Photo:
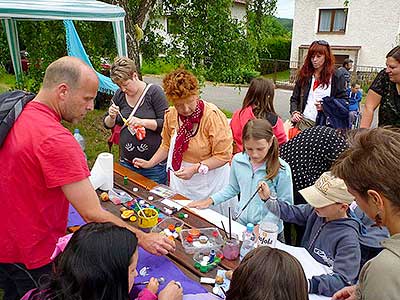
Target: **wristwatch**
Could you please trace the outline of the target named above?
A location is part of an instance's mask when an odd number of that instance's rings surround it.
[[[206,165],[200,162],[200,165],[198,169],[198,173],[202,175],[206,175],[208,173],[209,169],[210,168]]]

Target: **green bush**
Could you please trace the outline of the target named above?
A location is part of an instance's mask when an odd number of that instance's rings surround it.
[[[218,82],[230,83],[235,84],[243,84],[248,83],[254,78],[259,76],[260,72],[250,69],[242,68],[232,69],[228,69],[221,71],[219,69],[215,69],[211,68],[211,69],[206,71],[206,80]]]

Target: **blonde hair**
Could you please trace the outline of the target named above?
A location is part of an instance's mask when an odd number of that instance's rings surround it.
[[[179,101],[188,99],[188,97],[199,94],[199,84],[197,79],[192,73],[188,71],[183,68],[179,68],[171,72],[164,77],[163,82],[163,88],[168,100],[174,103]]]
[[[130,79],[132,79],[132,75],[136,72],[135,62],[127,57],[116,57],[113,64],[112,64],[110,72],[110,77],[113,82],[117,84],[124,82]]]

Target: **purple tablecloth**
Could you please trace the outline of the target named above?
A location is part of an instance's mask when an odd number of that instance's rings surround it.
[[[86,224],[86,223],[75,209],[70,203],[69,207],[69,211],[67,227],[76,226],[80,226]]]
[[[164,277],[166,282],[159,287],[159,291],[165,287],[169,281],[174,280],[180,282],[183,288],[183,294],[194,294],[207,293],[207,290],[198,283],[190,279],[171,261],[167,257],[163,256],[156,256],[151,254],[147,252],[141,248],[139,248],[139,258],[137,268],[138,272],[144,267],[150,267],[147,276],[140,276],[136,277],[135,282],[141,282],[149,280],[152,277],[157,277],[155,278]],[[145,286],[134,286],[130,294],[132,299],[136,298],[138,294]]]

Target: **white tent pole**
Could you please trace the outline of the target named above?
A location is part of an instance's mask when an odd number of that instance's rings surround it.
[[[22,83],[22,74],[23,76],[20,54],[19,42],[18,37],[17,25],[15,20],[8,18],[3,20],[3,23],[5,27],[8,43],[14,70],[16,77],[17,86]]]
[[[118,56],[128,56],[127,47],[126,37],[125,24],[124,20],[119,20],[121,21],[113,21],[112,23],[114,32],[114,36],[117,47],[118,52]]]

